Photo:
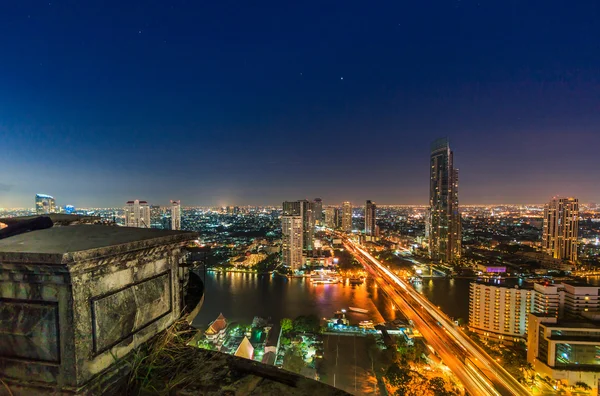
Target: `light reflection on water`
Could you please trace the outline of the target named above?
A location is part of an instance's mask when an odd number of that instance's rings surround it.
[[[362,285],[337,284],[331,285],[326,284],[316,285],[307,280],[300,278],[293,279],[245,273],[223,273],[207,272],[205,303],[194,323],[197,326],[205,326],[217,317],[221,311],[230,320],[250,322],[254,316],[271,317],[275,322],[285,317],[295,318],[300,315],[314,314],[320,317],[331,318],[335,311],[352,306],[370,310],[367,315],[348,312],[349,320],[354,323],[369,319],[377,323],[401,318],[400,314],[392,309],[392,303],[369,277]],[[415,289],[420,292],[451,317],[468,320],[469,294],[469,285],[472,279],[463,279],[433,278],[423,280],[422,284],[415,285]],[[591,284],[600,285],[600,276],[587,278]]]
[[[195,326],[205,326],[213,320],[222,312],[225,317],[232,321],[251,322],[254,316],[271,317],[275,322],[285,317],[295,318],[300,315],[314,314],[322,318],[331,318],[335,311],[353,306],[370,310],[368,314],[348,312],[348,317],[352,324],[369,319],[377,323],[396,319],[396,312],[392,308],[392,303],[369,278],[362,285],[351,285],[347,282],[343,284],[313,284],[308,280],[301,278],[290,279],[277,276],[245,273],[232,273],[210,272],[206,276],[206,288],[204,305],[194,322]]]

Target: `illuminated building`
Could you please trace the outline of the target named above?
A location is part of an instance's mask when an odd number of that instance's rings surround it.
[[[64,208],[64,212],[67,214],[73,214],[75,211],[75,207],[72,205],[65,205]]]
[[[301,200],[297,201],[289,201],[283,202],[283,216],[301,216],[302,220],[302,228],[303,232],[302,249],[305,254],[309,251],[313,251],[314,233],[315,222],[314,213],[314,207],[313,203],[307,200]]]
[[[536,292],[535,299],[535,308],[534,312],[550,316],[561,318],[577,318],[589,313],[600,313],[600,287],[573,281],[566,281],[559,284],[537,283],[533,286]]]
[[[150,212],[151,228],[162,229],[170,229],[170,224],[168,228],[164,228],[163,223],[163,217],[165,213],[163,212],[165,212],[164,208],[158,205],[151,205],[150,210]]]
[[[326,226],[333,229],[336,228],[335,217],[335,212],[336,208],[332,207],[328,207],[324,209],[325,219],[325,226]]]
[[[320,198],[315,198],[313,202],[314,218],[316,224],[320,226],[322,226],[323,220],[323,214],[322,199]]]
[[[55,200],[52,196],[45,194],[36,194],[35,199],[35,203],[36,213],[39,215],[44,214],[55,213],[56,211]]]
[[[428,218],[429,244],[429,254],[434,261],[451,262],[460,257],[461,251],[461,223],[458,205],[458,170],[453,167],[453,154],[445,137],[433,142],[431,146],[430,169],[430,197]]]
[[[528,318],[530,331],[528,335],[527,352],[527,361],[531,364],[538,375],[542,377],[548,377],[566,386],[573,386],[582,381],[593,389],[598,386],[600,379],[600,324],[598,315],[589,315],[585,318],[574,320],[562,320],[554,316],[537,313],[531,313]]]
[[[374,202],[367,199],[365,209],[365,235],[374,237],[377,236],[376,213],[376,206]]]
[[[527,334],[527,314],[534,311],[534,291],[530,288],[523,288],[477,282],[472,282],[470,286],[469,329],[482,337],[509,344],[520,341],[525,341]]]
[[[532,313],[538,313],[548,317],[561,318],[581,318],[587,315],[600,315],[600,287],[571,281],[558,284],[538,283],[525,288],[511,287],[506,285],[481,282],[471,282],[470,287],[469,312],[469,328],[484,338],[489,338],[505,343],[510,343],[526,339],[528,332],[527,314]]]
[[[173,201],[172,199],[171,204],[171,229],[174,230],[181,230],[181,210],[180,201]]]
[[[303,257],[302,253],[303,249],[303,219],[300,214],[296,215],[293,211],[291,214],[283,214],[282,219],[282,248],[283,264],[294,271],[300,269],[303,263]]]
[[[347,232],[351,232],[352,230],[352,206],[350,202],[346,201],[347,202],[343,202],[342,209],[342,214],[341,225],[342,231]]]
[[[336,207],[335,209],[334,207],[334,228],[338,229],[341,228],[342,220],[342,212],[341,208]]]
[[[150,220],[150,205],[145,201],[134,200],[136,201],[128,201],[124,209],[125,213],[125,226],[130,227],[146,228],[150,228],[151,223]]]
[[[573,262],[577,260],[578,221],[579,215],[578,198],[558,198],[554,197],[544,208],[544,221],[542,239],[542,249],[548,254],[557,259],[566,260]]]

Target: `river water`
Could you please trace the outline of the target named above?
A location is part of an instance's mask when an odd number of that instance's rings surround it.
[[[255,315],[278,321],[285,317],[294,318],[300,315],[314,314],[322,318],[331,318],[335,311],[353,306],[369,310],[369,314],[348,313],[349,320],[353,323],[368,319],[376,323],[403,318],[394,308],[393,304],[377,286],[373,280],[369,278],[362,285],[338,284],[326,284],[314,285],[308,280],[301,278],[288,279],[283,277],[264,274],[208,272],[206,276],[205,302],[193,325],[205,327],[221,313],[229,320],[250,323]],[[456,319],[461,318],[468,320],[469,298],[469,285],[472,279],[431,278],[423,280],[422,284],[415,285],[415,289],[441,308],[447,315]],[[587,280],[592,284],[600,285],[600,277],[592,277]]]
[[[243,273],[234,273],[208,272],[206,276],[205,303],[194,322],[195,326],[205,326],[222,313],[229,320],[250,323],[255,315],[278,321],[285,317],[294,318],[298,316],[314,314],[322,318],[331,318],[336,310],[358,307],[369,310],[369,314],[361,314],[348,311],[348,318],[353,323],[368,319],[378,323],[402,318],[399,312],[395,310],[392,302],[377,286],[373,280],[368,277],[362,285],[352,285],[348,283],[315,285],[308,280],[301,278],[290,279],[278,276]],[[454,280],[440,278],[427,281],[417,287],[436,304],[443,304],[442,308],[451,316],[468,315],[469,280],[460,279]]]

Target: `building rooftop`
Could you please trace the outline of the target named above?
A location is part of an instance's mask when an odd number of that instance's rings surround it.
[[[101,217],[97,216],[81,215],[61,213],[51,213],[42,215],[45,217],[49,217],[54,224],[67,225],[77,223],[92,223],[101,221]],[[22,221],[31,220],[40,217],[40,215],[33,215],[29,216],[24,216],[14,217],[0,218],[0,222],[10,226],[11,225],[16,224]]]
[[[225,318],[221,312],[220,314],[216,320],[211,323],[206,331],[206,334],[212,335],[216,334],[227,327],[227,322]]]
[[[127,245],[125,250],[133,250],[141,248],[192,240],[197,238],[197,233],[193,232],[123,227],[99,225],[74,225],[62,227],[56,227],[24,233],[0,240],[0,261],[6,261],[29,262],[33,259],[40,259],[40,254],[44,256],[42,262],[47,263],[61,263],[64,255],[69,254],[83,252],[99,257],[107,253],[106,248]],[[85,255],[80,255],[79,259],[83,259]]]
[[[588,283],[584,281],[578,280],[565,280],[567,281],[563,281],[560,283],[574,287],[589,287],[598,289],[600,287]]]

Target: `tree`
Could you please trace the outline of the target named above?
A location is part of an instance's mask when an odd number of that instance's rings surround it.
[[[410,371],[407,367],[401,367],[397,364],[393,363],[388,369],[385,375],[386,380],[394,387],[399,387],[409,382],[411,378]]]
[[[283,318],[280,323],[283,335],[284,334],[286,334],[293,330],[293,323],[291,319],[287,318]]]
[[[311,333],[318,333],[320,329],[320,322],[319,318],[315,315],[309,315],[307,316],[298,316],[293,322],[293,329],[298,332]]]
[[[428,381],[428,389],[432,391],[436,396],[450,396],[454,395],[454,392],[446,390],[446,384],[445,380],[441,377],[434,377]]]
[[[283,369],[294,372],[299,374],[305,366],[305,363],[300,349],[293,345],[285,354],[283,360]]]

